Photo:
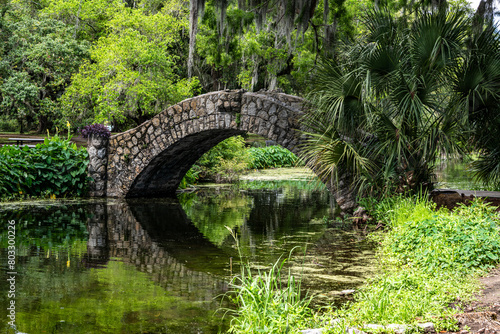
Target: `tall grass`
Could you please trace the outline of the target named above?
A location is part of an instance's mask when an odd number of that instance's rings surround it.
[[[253,273],[249,263],[241,263],[241,271],[239,276],[234,277],[231,286],[235,290],[227,295],[237,307],[237,311],[232,311],[232,316],[229,333],[295,333],[301,328],[314,327],[317,319],[314,313],[309,307],[311,297],[301,298],[301,278],[297,278],[284,270],[287,260],[279,258],[267,271],[259,270]],[[237,238],[234,232],[228,228],[236,242],[239,251]]]
[[[479,288],[477,276],[500,263],[500,229],[498,213],[482,201],[477,200],[469,206],[463,206],[452,212],[445,209],[435,211],[435,205],[422,196],[408,197],[399,196],[374,203],[370,209],[377,214],[377,219],[386,222],[389,231],[371,236],[379,245],[379,274],[371,279],[355,295],[354,301],[331,313],[330,318],[340,319],[336,326],[324,333],[345,333],[346,327],[364,328],[366,324],[403,324],[415,329],[417,323],[433,322],[437,331],[458,331],[457,321],[452,315],[460,311],[448,307],[452,304],[460,305],[470,300]],[[238,308],[231,324],[231,333],[291,333],[303,328],[325,327],[320,324],[321,316],[309,308],[310,299],[300,299],[300,281],[289,274],[283,275],[285,260],[279,260],[267,271],[252,272],[249,265],[243,266],[240,275],[233,282],[235,291],[232,297]]]

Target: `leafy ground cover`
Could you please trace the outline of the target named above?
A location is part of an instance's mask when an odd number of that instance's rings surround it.
[[[88,154],[86,149],[77,148],[76,144],[70,142],[69,138],[65,139],[56,135],[52,137],[47,137],[43,143],[33,148],[8,145],[0,147],[0,183],[0,191],[2,199],[17,199],[39,197],[56,197],[83,196],[85,192],[88,178],[87,174]]]
[[[298,162],[298,159],[296,155],[290,151],[282,147],[277,145],[262,147],[253,147],[248,150],[250,156],[249,169],[261,169],[272,168],[291,167],[296,166]]]
[[[435,322],[439,330],[449,330],[456,329],[456,320],[450,316],[457,312],[447,306],[451,303],[470,300],[478,289],[477,276],[492,268],[500,262],[500,232],[498,222],[498,215],[493,208],[479,201],[474,202],[470,207],[463,206],[452,212],[445,210],[435,211],[434,205],[424,198],[394,198],[380,204],[384,211],[379,210],[377,218],[386,222],[389,230],[380,240],[380,259],[381,274],[370,282],[357,294],[355,303],[341,312],[358,326],[364,323],[378,323],[382,324],[397,323],[409,324],[428,321]]]

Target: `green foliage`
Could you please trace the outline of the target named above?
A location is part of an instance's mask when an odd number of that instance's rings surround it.
[[[139,271],[131,265],[118,261],[109,261],[105,266],[89,269],[83,267],[85,251],[79,256],[74,256],[69,267],[67,264],[68,254],[53,255],[45,257],[31,258],[28,264],[31,268],[27,270],[22,281],[17,282],[20,293],[20,307],[16,315],[16,324],[21,331],[35,333],[53,329],[60,334],[113,333],[125,332],[134,333],[146,332],[151,333],[160,333],[166,329],[170,332],[179,333],[192,333],[194,328],[202,332],[216,332],[220,325],[218,319],[212,317],[213,312],[206,309],[206,306],[192,303],[183,298],[174,296],[151,279],[151,275]],[[36,315],[31,310],[29,301],[34,295],[39,300]],[[47,270],[40,270],[41,266]]]
[[[245,140],[240,136],[236,136],[223,141],[202,156],[196,163],[181,182],[181,187],[194,183],[197,178],[204,179],[211,179],[217,182],[232,182],[238,179],[239,175],[250,168],[251,169],[279,168],[284,167],[294,167],[298,164],[298,160],[297,156],[288,150],[280,146],[272,146],[260,148],[245,149]]]
[[[290,151],[280,146],[274,145],[276,146],[258,147],[254,147],[249,149],[250,161],[249,167],[252,169],[281,168],[282,167],[293,167],[297,165],[298,159],[296,155]]]
[[[390,271],[368,282],[365,286],[356,296],[356,301],[350,306],[351,310],[338,312],[351,321],[352,325],[362,327],[362,324],[373,323],[387,325],[392,323],[414,325],[427,321],[433,322],[437,330],[457,331],[458,327],[455,319],[451,317],[455,311],[446,307],[457,299],[469,299],[477,288],[470,277],[459,273],[438,273],[434,275],[409,267],[404,267],[394,271]]]
[[[89,236],[95,238],[103,234],[95,230],[96,216],[102,214],[102,202],[90,204],[72,201],[52,201],[29,204],[5,204],[0,207],[0,247],[6,250],[8,243],[7,225],[9,220],[16,220],[16,237],[17,271],[24,273],[16,278],[16,325],[18,331],[33,333],[53,332],[71,334],[102,333],[159,333],[163,332],[186,333],[200,332],[211,333],[224,332],[225,324],[221,324],[219,317],[214,317],[212,308],[203,303],[193,302],[165,288],[165,283],[138,269],[124,260],[107,259],[108,252],[90,253],[88,248],[89,228],[94,232]],[[10,326],[2,319],[0,326],[5,333],[10,333]],[[97,226],[103,226],[107,221],[99,220]],[[93,223],[87,220],[93,216]],[[34,306],[38,311],[33,313]]]
[[[125,123],[133,120],[136,125],[159,113],[167,107],[193,95],[198,91],[198,82],[196,78],[189,80],[181,78],[177,73],[176,67],[182,66],[182,61],[177,53],[173,52],[187,27],[187,20],[185,16],[181,17],[173,16],[167,5],[161,12],[147,16],[138,10],[125,9],[114,16],[112,20],[107,22],[109,34],[99,39],[91,53],[91,60],[82,65],[79,72],[73,76],[71,85],[62,98],[65,116],[72,119],[77,125],[85,125],[92,122],[113,121],[117,123]]]
[[[208,90],[215,90],[229,87],[233,88],[238,87],[238,82],[235,80],[240,70],[242,54],[240,45],[241,41],[236,32],[240,32],[252,22],[254,16],[253,13],[238,9],[231,5],[227,10],[224,31],[224,35],[218,34],[217,23],[216,10],[213,5],[208,4],[201,22],[197,39],[197,52],[202,60],[200,67],[204,70],[199,76],[203,86]],[[217,81],[213,82],[213,76],[205,77],[204,73],[210,71],[217,73]]]
[[[50,138],[46,138],[43,144],[38,144],[35,148],[12,146],[4,146],[0,148],[0,173],[2,177],[0,181],[0,191],[3,196],[11,198],[38,196],[62,197],[67,196],[81,196],[86,192],[88,155],[85,148],[80,149],[73,143],[56,135]]]
[[[240,87],[254,91],[264,88],[273,90],[278,88],[290,93],[300,94],[306,91],[311,75],[311,70],[315,67],[319,54],[334,54],[337,41],[353,37],[358,30],[360,13],[373,6],[370,1],[330,0],[322,2],[284,1],[277,6],[266,1],[199,1],[206,5],[196,39],[197,52],[199,56],[197,73],[204,88],[208,90]],[[195,27],[197,23],[190,23]]]
[[[287,261],[278,259],[267,272],[258,270],[256,274],[252,273],[250,264],[242,264],[240,276],[236,276],[232,282],[232,286],[236,290],[235,295],[228,294],[230,298],[238,307],[235,316],[231,321],[230,333],[254,333],[258,332],[269,333],[288,333],[300,328],[304,328],[312,324],[315,317],[309,306],[312,298],[301,298],[301,281],[289,272],[285,274],[282,272]],[[228,228],[235,239],[235,234]],[[284,277],[286,281],[282,282]]]
[[[203,179],[213,179],[218,182],[227,181],[231,182],[237,179],[238,175],[248,168],[248,155],[243,137],[239,136],[231,137],[221,142],[206,153],[199,159],[193,167],[195,171],[199,172],[199,177]]]
[[[16,119],[12,119],[8,117],[4,117],[0,118],[0,131],[5,132],[15,132],[18,128],[17,120]]]
[[[188,170],[188,171],[185,175],[181,181],[181,182],[179,185],[179,189],[185,189],[190,186],[195,184],[198,179],[198,177],[199,171],[196,171],[196,170],[192,168]]]
[[[238,179],[240,174],[249,169],[279,168],[284,167],[292,167],[297,165],[299,159],[292,152],[279,146],[272,146],[261,148],[255,148],[245,149],[245,140],[240,136],[236,136],[223,141],[202,156],[187,174],[190,180],[184,179],[181,182],[181,186],[193,183],[198,177],[201,179],[211,179],[217,182],[232,182]],[[191,178],[192,174],[196,176],[196,179]]]
[[[417,192],[422,188],[431,188],[433,173],[439,154],[462,152],[463,148],[459,144],[468,141],[462,136],[471,127],[483,132],[478,136],[484,140],[483,147],[493,157],[498,144],[489,138],[497,138],[498,120],[497,84],[499,75],[498,34],[488,27],[470,41],[467,32],[473,30],[473,21],[460,12],[435,11],[418,13],[414,20],[399,20],[397,16],[385,9],[367,12],[364,21],[366,29],[361,38],[345,45],[337,58],[328,60],[319,66],[310,97],[316,107],[307,117],[312,133],[305,146],[305,153],[310,165],[327,177],[348,171],[359,188],[373,192]],[[498,175],[497,165],[489,163],[491,175]],[[491,131],[484,132],[485,126],[491,126]]]
[[[237,186],[241,189],[249,190],[268,189],[282,189],[286,187],[291,187],[295,188],[299,190],[314,191],[323,191],[327,192],[328,190],[325,185],[319,179],[315,178],[315,179],[306,180],[302,180],[264,181],[255,180],[253,181],[240,181]]]
[[[39,249],[50,252],[56,253],[60,251],[63,253],[71,246],[83,241],[86,250],[86,241],[88,234],[86,222],[90,215],[84,208],[70,205],[62,205],[52,207],[24,206],[12,211],[9,210],[0,212],[0,217],[3,221],[16,220],[16,247],[18,251],[22,249],[29,253],[30,248],[35,246]],[[6,227],[4,233],[0,234],[0,245],[6,249],[8,245],[8,231]],[[50,226],[50,233],[47,233],[47,226]]]
[[[464,117],[467,121],[468,129],[472,135],[468,142],[472,143],[470,150],[479,151],[479,158],[471,164],[476,179],[493,186],[500,187],[500,88],[498,84],[500,77],[500,36],[498,31],[493,25],[477,26],[477,17],[473,24],[470,45],[470,52],[462,65],[456,68],[453,74],[453,89],[457,92],[456,101],[457,109],[466,111]]]
[[[438,330],[458,330],[456,323],[451,316],[455,311],[447,307],[449,303],[469,300],[479,287],[475,278],[480,271],[500,264],[500,228],[498,215],[493,208],[480,201],[476,201],[469,207],[463,206],[452,212],[443,209],[435,212],[435,206],[422,196],[408,197],[397,196],[372,206],[379,220],[386,222],[390,229],[383,237],[374,237],[382,244],[379,253],[381,274],[369,282],[356,296],[356,301],[346,309],[339,311],[339,315],[345,317],[357,325],[364,323],[378,323],[382,324],[397,323],[415,324],[419,322],[431,321],[435,323]]]
[[[218,195],[207,197],[202,197],[194,196],[188,200],[186,196],[180,198],[183,209],[189,218],[200,232],[213,244],[221,248],[230,235],[227,226],[232,229],[240,228],[249,219],[250,213],[254,205],[251,197],[239,194],[241,196],[235,196],[234,192],[222,192]]]
[[[124,11],[125,7],[124,1],[118,0],[49,0],[47,6],[41,11],[48,16],[59,20],[70,26],[73,26],[75,37],[80,40],[82,39],[94,42],[106,35],[107,22],[120,13]]]
[[[462,206],[451,213],[444,213],[440,211],[433,215],[422,213],[417,209],[407,216],[403,224],[399,219],[392,223],[390,247],[392,252],[398,256],[401,260],[412,266],[417,266],[428,272],[447,270],[458,271],[478,268],[486,269],[496,265],[500,262],[500,227],[498,223],[498,215],[494,213],[495,209],[477,200],[470,206]]]
[[[61,118],[61,112],[58,100],[70,82],[71,76],[78,68],[84,59],[88,58],[89,43],[74,40],[72,29],[61,22],[47,17],[26,17],[10,10],[1,19],[1,25],[6,34],[0,34],[0,41],[3,45],[0,49],[0,102],[0,113],[16,119],[20,122],[27,121],[30,126],[37,125],[40,132],[51,128],[56,119]]]

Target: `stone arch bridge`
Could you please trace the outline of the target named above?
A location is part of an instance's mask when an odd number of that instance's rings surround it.
[[[281,93],[271,92],[247,92],[243,90],[227,91],[213,92],[188,99],[170,107],[156,116],[135,128],[111,137],[108,142],[97,137],[89,138],[89,175],[94,179],[90,191],[91,196],[126,197],[160,197],[174,195],[184,175],[199,158],[211,148],[223,140],[233,136],[248,133],[254,133],[275,141],[296,154],[300,140],[301,118],[305,102],[302,98]],[[351,205],[342,191],[336,191],[336,200],[343,208]]]

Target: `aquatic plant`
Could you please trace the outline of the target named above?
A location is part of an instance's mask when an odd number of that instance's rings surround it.
[[[0,193],[0,197],[5,197],[9,199],[32,197],[43,197],[82,196],[85,192],[88,179],[87,172],[88,154],[85,148],[77,148],[76,144],[72,143],[67,139],[63,139],[57,135],[45,139],[44,143],[38,144],[35,148],[12,146],[4,146],[0,148]]]
[[[256,273],[252,272],[251,265],[242,261],[240,275],[233,278],[232,282],[233,292],[226,294],[238,307],[236,311],[223,309],[227,312],[231,312],[233,316],[231,320],[229,333],[254,333],[258,332],[269,333],[284,333],[293,332],[300,328],[314,327],[317,316],[309,306],[312,297],[301,298],[301,279],[294,276],[289,272],[283,273],[287,259],[280,258],[266,271],[258,269]],[[236,235],[232,229],[228,228],[236,242],[236,246],[242,259]]]

